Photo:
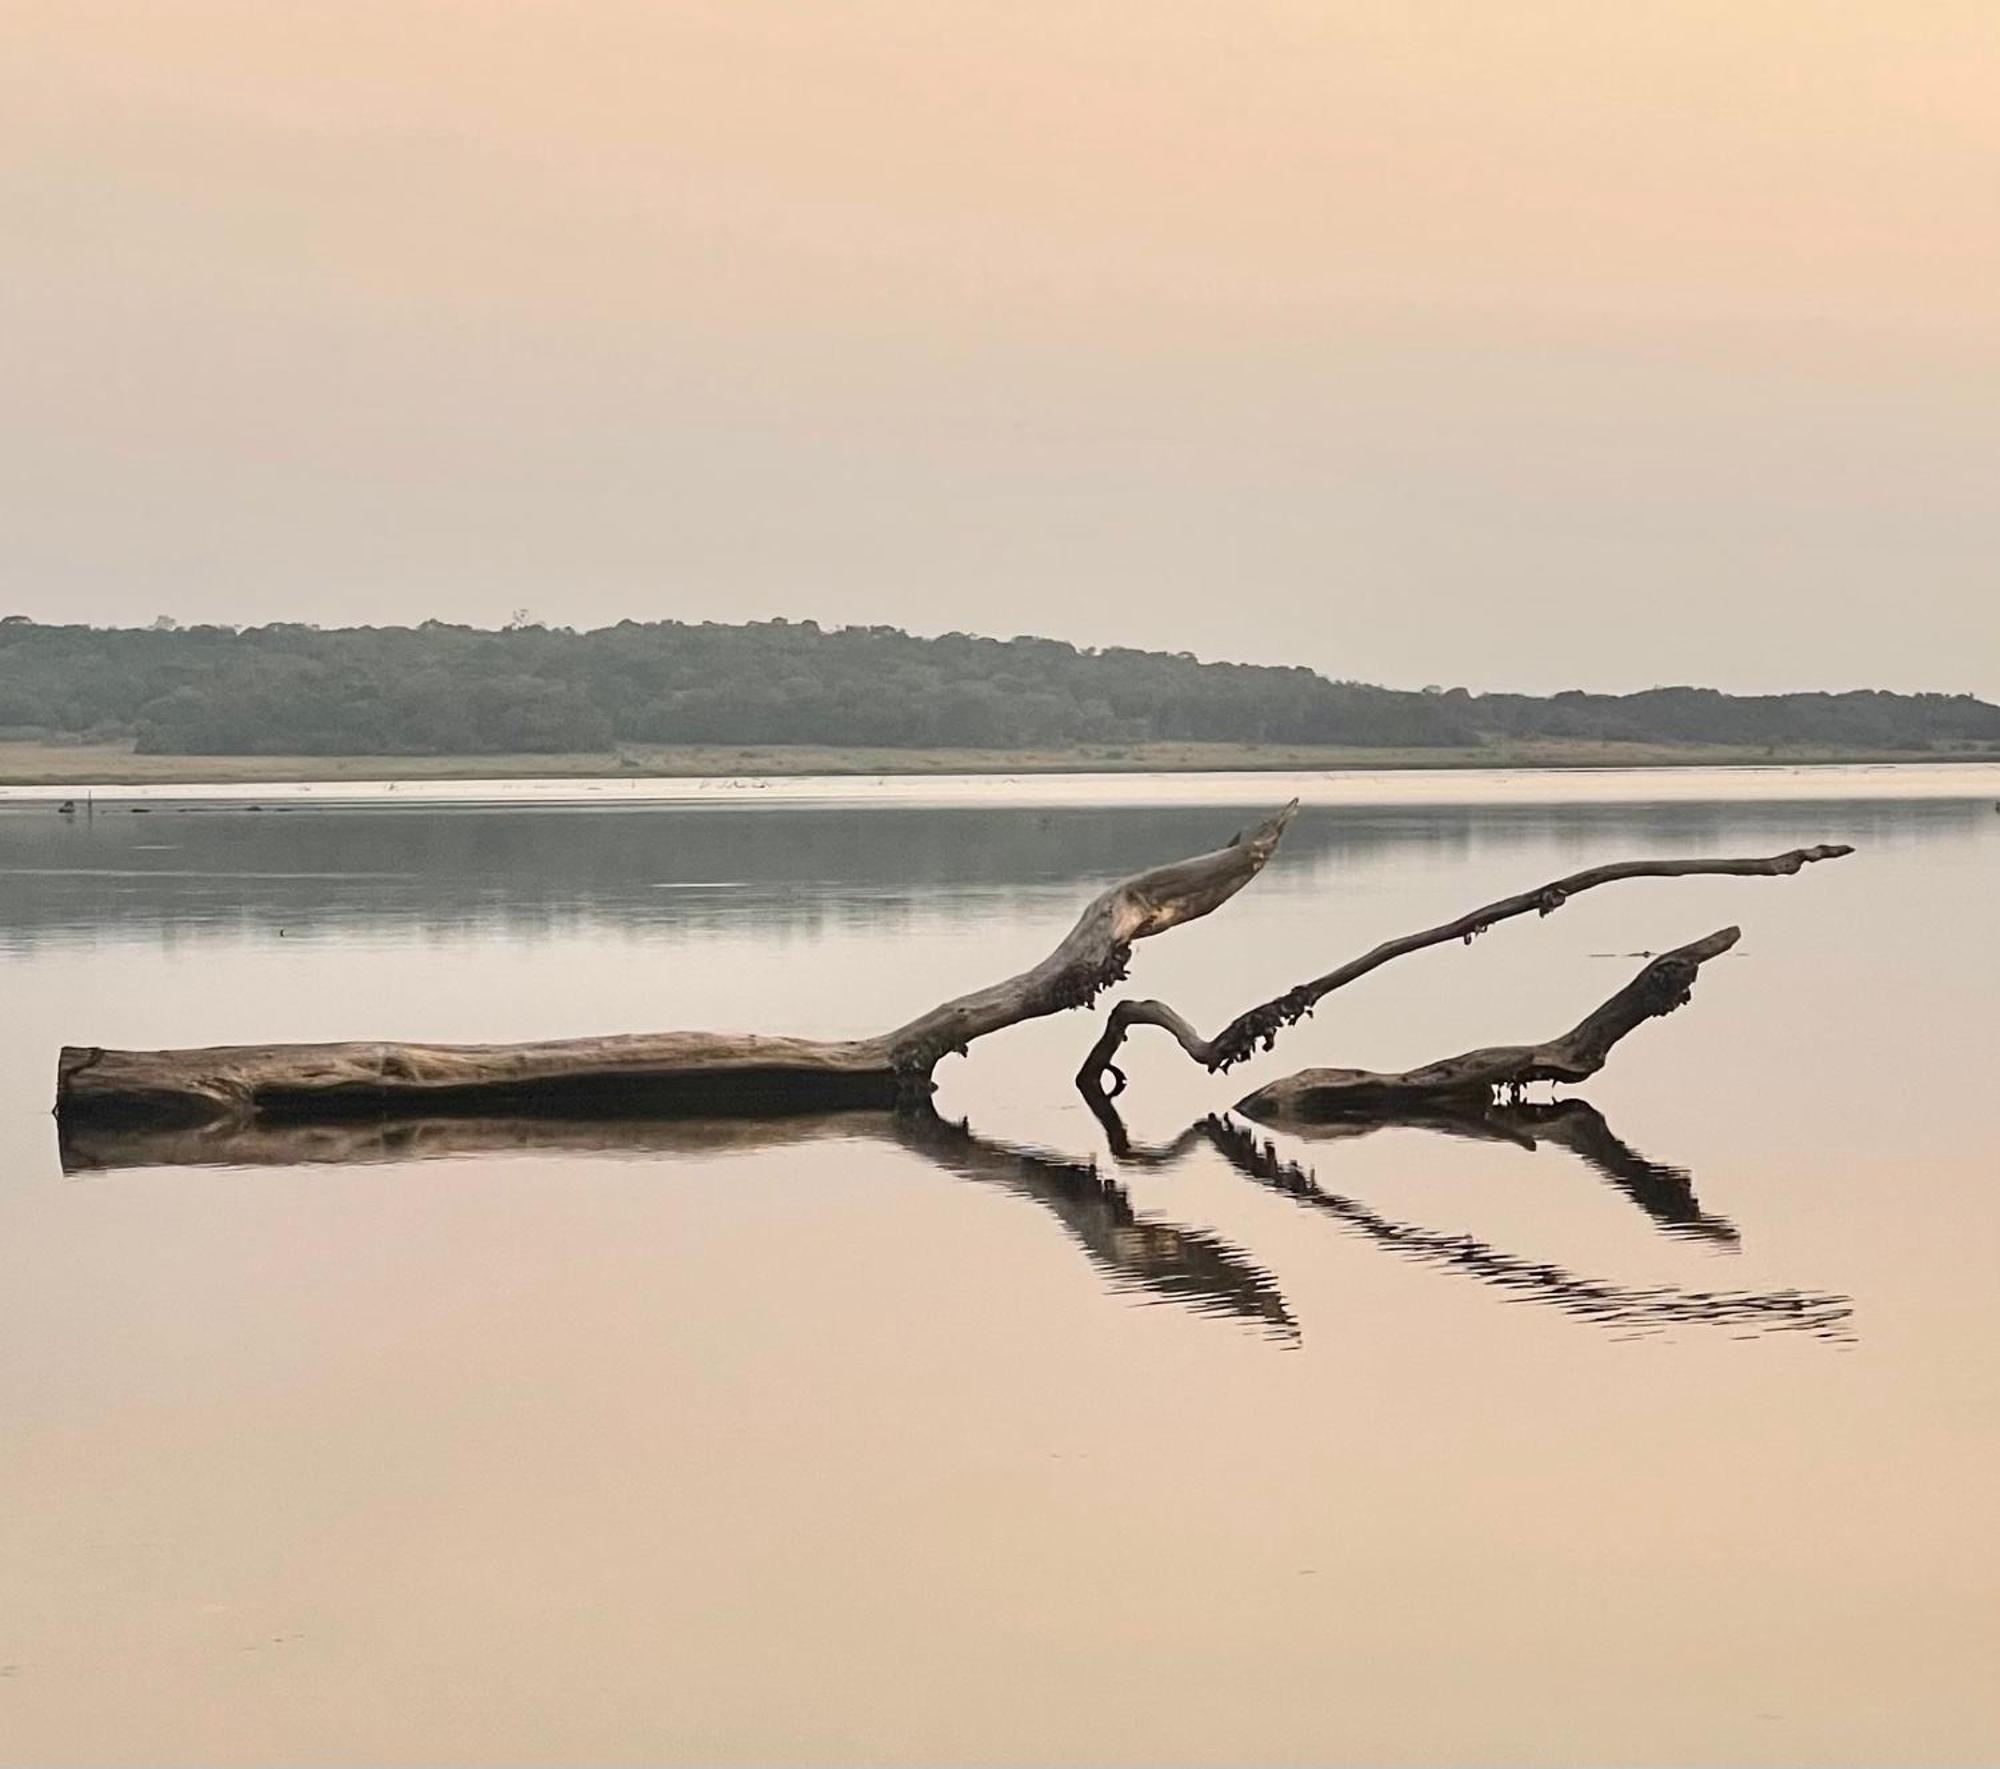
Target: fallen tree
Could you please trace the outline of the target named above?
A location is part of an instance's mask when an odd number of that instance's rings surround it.
[[[1028,971],[950,1001],[881,1036],[846,1040],[685,1031],[483,1046],[364,1042],[138,1051],[66,1046],[58,1061],[56,1111],[66,1121],[166,1124],[438,1115],[760,1115],[845,1108],[883,1109],[929,1096],[935,1064],[980,1038],[1028,1020],[1087,1004],[1124,977],[1134,943],[1213,912],[1260,873],[1297,809],[1295,801],[1221,849],[1123,879],[1094,898],[1056,950]],[[1655,958],[1631,983],[1558,1040],[1472,1051],[1400,1073],[1314,1068],[1269,1084],[1241,1102],[1244,1115],[1266,1121],[1332,1120],[1407,1110],[1426,1101],[1480,1102],[1538,1080],[1577,1082],[1598,1071],[1611,1047],[1639,1024],[1685,1003],[1699,966],[1736,943],[1732,927]],[[1782,876],[1853,850],[1830,844],[1759,859],[1634,860],[1595,867],[1392,941],[1241,1015],[1208,1040],[1168,1005],[1147,999],[1117,1002],[1076,1079],[1088,1098],[1116,1096],[1126,1079],[1112,1060],[1132,1026],[1159,1025],[1209,1071],[1226,1070],[1274,1041],[1329,994],[1395,958],[1453,940],[1469,941],[1499,921],[1532,912],[1545,916],[1582,891],[1621,879],[1708,874]]]
[[[1279,1032],[1308,1016],[1323,998],[1396,958],[1456,940],[1467,944],[1499,921],[1533,912],[1545,917],[1582,892],[1617,880],[1699,875],[1788,876],[1809,864],[1851,854],[1850,846],[1829,844],[1759,858],[1642,860],[1601,865],[1497,901],[1438,926],[1385,941],[1367,953],[1240,1014],[1210,1040],[1168,1004],[1150,999],[1117,1002],[1075,1078],[1085,1095],[1122,1093],[1127,1078],[1113,1060],[1131,1028],[1144,1024],[1165,1029],[1192,1059],[1212,1072],[1222,1072],[1275,1045]],[[1740,930],[1729,928],[1657,958],[1635,981],[1559,1041],[1475,1052],[1398,1074],[1318,1069],[1269,1085],[1238,1107],[1251,1117],[1305,1116],[1342,1105],[1354,1110],[1406,1106],[1424,1098],[1490,1097],[1490,1090],[1538,1079],[1575,1081],[1596,1072],[1612,1044],[1644,1020],[1684,1004],[1700,965],[1736,943]]]
[[[1261,872],[1297,809],[1294,801],[1220,850],[1137,874],[1100,893],[1052,954],[1026,972],[940,1005],[898,1029],[868,1039],[837,1040],[703,1032],[669,1032],[510,1045],[476,1046],[368,1042],[145,1051],[66,1047],[59,1056],[56,1109],[61,1118],[191,1124],[220,1119],[333,1117],[345,1114],[529,1113],[591,1116],[609,1113],[721,1112],[751,1114],[852,1107],[884,1107],[929,1094],[934,1065],[978,1039],[1027,1020],[1087,1004],[1124,977],[1134,943],[1211,913]]]

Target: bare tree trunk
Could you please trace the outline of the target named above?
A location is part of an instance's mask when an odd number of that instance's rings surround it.
[[[1263,869],[1296,810],[1296,801],[1215,852],[1160,867],[1115,884],[1094,900],[1055,951],[1027,972],[941,1005],[896,1030],[870,1038],[838,1041],[702,1032],[668,1032],[501,1046],[410,1045],[377,1042],[150,1051],[66,1047],[59,1058],[56,1109],[63,1118],[182,1123],[260,1117],[276,1119],[388,1113],[525,1113],[591,1116],[622,1112],[774,1113],[844,1106],[882,1106],[929,1093],[931,1072],[942,1057],[1016,1023],[1086,1004],[1125,975],[1132,944],[1216,910]]]

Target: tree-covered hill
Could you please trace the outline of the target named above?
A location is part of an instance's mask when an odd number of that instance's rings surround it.
[[[495,631],[431,622],[413,628],[215,627],[116,629],[41,624],[16,615],[0,620],[0,737],[134,738],[143,753],[196,755],[491,754],[607,751],[620,743],[1002,748],[1179,741],[1454,749],[1501,738],[1945,750],[2000,744],[2000,708],[1967,696],[1855,693],[1736,697],[1696,688],[1663,688],[1632,695],[1473,695],[1461,689],[1408,692],[1328,679],[1307,669],[1200,662],[1191,656],[1115,648],[1093,651],[1042,638],[915,637],[889,627],[822,629],[811,621],[738,624],[629,623],[583,632],[529,625]]]

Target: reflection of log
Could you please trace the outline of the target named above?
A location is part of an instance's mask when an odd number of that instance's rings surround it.
[[[1485,1101],[1432,1100],[1373,1116],[1353,1116],[1316,1123],[1286,1122],[1285,1130],[1314,1142],[1364,1136],[1386,1128],[1418,1128],[1473,1140],[1502,1141],[1532,1151],[1544,1140],[1567,1149],[1610,1182],[1666,1231],[1734,1248],[1740,1243],[1740,1232],[1726,1219],[1708,1214],[1699,1203],[1687,1169],[1646,1158],[1621,1140],[1595,1108],[1579,1097],[1552,1102],[1500,1105]]]
[[[1601,1069],[1612,1047],[1636,1027],[1686,1003],[1700,966],[1734,946],[1740,930],[1729,927],[1653,959],[1631,982],[1561,1037],[1542,1044],[1483,1048],[1399,1073],[1313,1068],[1279,1079],[1242,1100],[1236,1110],[1259,1122],[1329,1121],[1403,1104],[1437,1100],[1488,1101],[1497,1089],[1518,1089],[1534,1081],[1581,1082]]]
[[[1828,1338],[1848,1337],[1852,1305],[1849,1297],[1787,1289],[1767,1292],[1690,1290],[1671,1285],[1627,1286],[1576,1274],[1552,1263],[1514,1256],[1471,1237],[1392,1220],[1366,1205],[1323,1189],[1310,1170],[1280,1157],[1273,1143],[1219,1117],[1210,1117],[1203,1125],[1213,1146],[1244,1175],[1306,1207],[1324,1213],[1395,1254],[1500,1287],[1521,1299],[1542,1302],[1597,1325],[1626,1332],[1654,1332],[1679,1326],[1723,1327],[1746,1332],[1801,1331]]]
[[[61,1127],[63,1169],[70,1173],[163,1166],[293,1166],[398,1162],[431,1158],[556,1153],[623,1156],[735,1154],[821,1141],[892,1141],[953,1174],[1031,1200],[1051,1213],[1113,1288],[1252,1324],[1281,1338],[1297,1338],[1295,1324],[1272,1277],[1213,1234],[1136,1214],[1124,1189],[1089,1165],[988,1140],[938,1116],[927,1100],[894,1112],[859,1111],[779,1117],[706,1119],[623,1116],[601,1120],[537,1117],[352,1118],[328,1122],[218,1121],[189,1128],[65,1120]]]
[[[137,1052],[67,1047],[59,1059],[56,1108],[62,1116],[195,1123],[223,1117],[304,1118],[389,1110],[446,1113],[782,1112],[846,1105],[881,1105],[927,1091],[935,1063],[981,1036],[1087,1002],[1124,975],[1132,943],[1212,912],[1255,877],[1267,861],[1296,809],[1295,802],[1219,851],[1151,870],[1114,885],[1093,901],[1054,953],[1027,972],[944,1004],[898,1029],[872,1038],[836,1041],[692,1032],[657,1033],[508,1046],[441,1046],[359,1043]]]
[[[1116,1290],[1135,1289],[1209,1313],[1257,1322],[1281,1337],[1296,1338],[1298,1330],[1272,1277],[1212,1234],[1137,1215],[1123,1186],[1099,1173],[1094,1164],[1083,1164],[986,1140],[922,1107],[894,1115],[896,1140],[970,1179],[998,1184],[1042,1204],[1054,1214]]]
[[[811,1142],[886,1137],[887,1114],[877,1109],[769,1117],[708,1118],[619,1116],[596,1120],[570,1117],[356,1116],[320,1120],[218,1119],[195,1125],[148,1125],[89,1118],[65,1118],[59,1125],[61,1163],[66,1174],[151,1167],[360,1165],[475,1156],[570,1154],[641,1157],[661,1155],[721,1156]]]
[[[1315,1141],[1357,1139],[1386,1129],[1417,1129],[1478,1141],[1501,1141],[1532,1152],[1544,1140],[1567,1149],[1612,1183],[1667,1232],[1703,1239],[1734,1249],[1741,1235],[1731,1222],[1702,1210],[1687,1169],[1647,1159],[1620,1139],[1597,1110],[1583,1099],[1501,1105],[1482,1099],[1446,1098],[1429,1098],[1319,1122],[1286,1121],[1283,1128],[1292,1135]],[[1112,1155],[1120,1164],[1148,1170],[1173,1166],[1197,1146],[1214,1141],[1219,1127],[1229,1130],[1226,1120],[1210,1117],[1190,1125],[1170,1142],[1150,1146],[1133,1143],[1111,1098],[1092,1088],[1084,1096],[1105,1132]]]
[[[1077,1082],[1086,1092],[1103,1088],[1104,1077],[1111,1077],[1113,1095],[1122,1090],[1125,1078],[1112,1061],[1131,1026],[1152,1024],[1168,1031],[1192,1059],[1214,1072],[1225,1070],[1274,1045],[1278,1032],[1309,1015],[1322,998],[1398,957],[1457,939],[1467,943],[1499,921],[1533,912],[1545,917],[1585,890],[1622,879],[1700,875],[1781,876],[1794,874],[1807,864],[1851,854],[1850,846],[1831,844],[1791,851],[1767,858],[1656,860],[1613,863],[1587,869],[1536,889],[1505,898],[1434,928],[1388,940],[1360,957],[1241,1014],[1212,1039],[1207,1039],[1166,1003],[1126,999],[1113,1005],[1103,1032],[1078,1072]]]

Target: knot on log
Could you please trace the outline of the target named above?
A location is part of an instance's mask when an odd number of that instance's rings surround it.
[[[1535,907],[1539,916],[1545,917],[1561,907],[1567,900],[1567,894],[1556,885],[1550,885],[1537,894]]]
[[[1690,1002],[1699,965],[1685,958],[1670,954],[1653,962],[1638,980],[1637,991],[1642,1005],[1650,1017],[1665,1016]]]

